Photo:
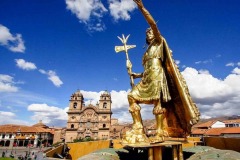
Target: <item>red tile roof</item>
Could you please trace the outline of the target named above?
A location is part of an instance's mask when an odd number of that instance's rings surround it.
[[[208,129],[192,129],[191,134],[199,134],[203,135],[207,130]]]
[[[210,128],[212,129],[208,129],[205,133],[204,135],[209,136],[220,136],[222,132],[225,128]]]
[[[204,135],[209,136],[220,136],[222,134],[240,134],[240,127],[225,127],[223,128],[214,128],[208,129]]]
[[[13,125],[9,124],[11,125],[1,125],[0,128],[0,133],[16,133],[20,131],[22,133],[35,133],[37,132],[42,133],[47,132],[51,133],[52,131],[50,129],[46,129],[39,127],[26,126],[20,125]]]
[[[228,127],[224,128],[225,129],[221,132],[224,134],[240,134],[240,127]]]
[[[193,128],[200,128],[205,127],[209,128],[210,127],[215,123],[218,121],[215,120],[211,120],[213,121],[209,121],[198,124],[194,125]]]

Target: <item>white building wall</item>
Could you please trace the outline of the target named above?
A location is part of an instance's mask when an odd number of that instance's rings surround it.
[[[212,128],[224,128],[225,127],[225,123],[218,121],[214,123],[211,127]]]

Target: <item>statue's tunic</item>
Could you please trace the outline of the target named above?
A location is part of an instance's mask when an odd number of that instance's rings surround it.
[[[144,55],[142,65],[143,63],[144,69],[143,76],[141,80],[137,85],[133,87],[132,91],[128,95],[131,96],[136,100],[141,103],[150,103],[154,100],[159,100],[163,102],[167,102],[171,99],[169,91],[166,77],[164,69],[162,64],[163,62],[163,44],[162,42],[160,43],[154,40],[153,41],[149,46]]]
[[[175,113],[171,116],[177,117],[175,119],[179,119],[179,123],[175,124],[177,128],[181,128],[188,135],[191,131],[191,125],[196,124],[199,119],[200,114],[198,109],[190,96],[188,88],[185,81],[180,72],[172,57],[172,54],[169,48],[165,39],[161,36],[161,41],[160,43],[155,40],[150,44],[143,57],[143,62],[144,70],[142,78],[138,84],[132,88],[128,96],[132,97],[138,103],[152,104],[154,100],[159,100],[162,102],[169,102],[164,104],[164,106],[166,109],[167,113]],[[173,117],[166,117],[166,119],[174,119]],[[167,132],[171,135],[170,131]]]

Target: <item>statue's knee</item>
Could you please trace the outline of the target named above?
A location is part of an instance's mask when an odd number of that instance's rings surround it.
[[[136,103],[134,103],[129,106],[129,111],[130,113],[137,112],[141,110],[141,107]]]

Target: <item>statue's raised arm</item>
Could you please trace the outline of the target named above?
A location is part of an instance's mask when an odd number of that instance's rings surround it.
[[[140,10],[148,23],[150,26],[153,32],[155,39],[159,42],[161,42],[161,39],[160,32],[154,19],[149,12],[144,6],[142,2],[142,0],[133,0],[137,5]]]

